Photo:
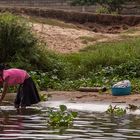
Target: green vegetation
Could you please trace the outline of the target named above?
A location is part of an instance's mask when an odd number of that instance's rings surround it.
[[[1,53],[0,62],[7,61],[12,61],[10,60],[15,59],[14,61],[18,60],[19,59],[19,55],[25,56],[27,53],[31,53],[32,50],[37,41],[35,37],[33,35],[29,27],[28,23],[27,23],[21,18],[17,16],[13,16],[12,14],[8,13],[3,13],[5,14],[0,14],[0,51]],[[20,58],[21,60],[21,57]]]
[[[75,90],[82,86],[82,87],[87,86],[91,87],[96,86],[105,86],[109,89],[113,83],[118,81],[127,79],[131,81],[132,85],[132,89],[134,93],[139,93],[140,89],[140,55],[140,39],[139,37],[121,41],[117,42],[101,43],[94,45],[87,46],[83,51],[82,49],[79,53],[65,54],[59,54],[49,51],[46,46],[38,41],[31,31],[31,27],[26,20],[19,17],[20,16],[13,15],[9,13],[5,13],[0,15],[0,30],[2,31],[0,34],[0,51],[3,52],[0,59],[1,63],[6,63],[8,67],[14,67],[26,69],[30,74],[36,83],[39,90],[45,90],[49,88],[56,90]],[[84,39],[89,41],[95,38],[82,37]],[[10,42],[10,44],[7,43]]]
[[[118,12],[122,9],[122,4],[126,3],[127,2],[131,0],[73,0],[71,4],[74,5],[82,5],[80,6],[89,5],[93,5],[98,4],[103,8],[99,10],[101,11],[100,12],[110,13],[115,12],[119,13]]]
[[[116,106],[112,107],[114,106],[110,105],[106,112],[108,114],[117,116],[121,116],[126,114],[126,109],[121,108]]]
[[[40,97],[41,101],[47,101],[49,97],[50,97],[52,96],[48,94],[48,96],[46,93],[42,93],[41,95],[40,93]]]
[[[92,42],[97,40],[99,37],[100,36],[96,37],[86,36],[81,36],[79,37],[85,45],[86,44],[89,42]]]
[[[51,88],[57,90],[72,90],[77,89],[81,86],[107,86],[108,88],[114,83],[120,80],[122,80],[126,79],[130,80],[132,84],[132,88],[134,92],[139,92],[140,88],[140,79],[139,81],[140,73],[140,60],[139,56],[140,50],[139,48],[140,40],[139,38],[136,38],[131,40],[115,43],[106,43],[98,44],[93,46],[89,46],[84,50],[78,53],[69,54],[65,55],[58,55],[54,54],[58,57],[52,59],[53,64],[55,64],[55,68],[51,68],[51,62],[47,64],[51,70],[46,72],[41,73],[39,72],[31,72],[31,74],[34,79],[38,84],[41,89],[43,89],[46,87]]]
[[[127,79],[131,81],[132,85],[133,92],[138,93],[140,89],[140,79],[139,81],[140,73],[140,60],[139,55],[140,51],[139,47],[140,41],[139,37],[134,39],[116,43],[103,43],[91,46],[89,46],[84,50],[83,50],[79,53],[70,54],[65,55],[55,54],[51,52],[45,53],[48,55],[42,56],[42,60],[40,65],[45,66],[43,65],[43,60],[47,60],[44,63],[46,63],[45,67],[43,67],[47,69],[43,72],[41,71],[34,72],[30,72],[33,78],[36,82],[38,86],[42,90],[46,89],[47,88],[51,88],[55,90],[73,90],[77,89],[81,86],[106,86],[109,88],[114,83],[120,80],[122,80]]]
[[[110,105],[109,106],[107,110],[106,111],[107,114],[115,116],[121,116],[125,115],[127,110],[131,111],[135,111],[139,109],[140,109],[140,106],[137,106],[132,104],[128,104],[128,107],[125,107],[124,109],[120,107],[117,107],[117,105],[114,106]]]
[[[106,14],[110,14],[110,13],[107,7],[100,6],[100,7],[96,9],[96,13],[99,14],[104,14],[102,13]],[[112,12],[111,13],[112,15]],[[117,14],[117,13],[116,12],[116,14]]]
[[[73,120],[76,116],[77,118],[78,113],[76,112],[68,111],[66,106],[64,105],[60,105],[59,108],[60,109],[56,111],[50,108],[48,110],[48,118],[49,116],[48,124],[53,127],[67,127],[73,123]]]

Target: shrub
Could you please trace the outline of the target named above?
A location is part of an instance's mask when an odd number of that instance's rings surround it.
[[[11,61],[11,59],[16,57],[20,55],[22,56],[25,54],[29,54],[29,49],[30,49],[35,45],[37,41],[35,37],[33,35],[31,31],[31,29],[29,25],[26,21],[18,16],[14,15],[10,13],[4,13],[0,14],[0,51],[1,53],[0,62],[4,62]],[[19,58],[22,59],[22,57]]]
[[[83,5],[81,6],[86,5],[92,5],[99,4],[108,9],[109,13],[116,11],[120,11],[122,8],[122,4],[126,3],[126,2],[130,0],[72,0],[71,4],[74,5]]]
[[[96,10],[97,15],[98,14],[109,14],[109,12],[108,8],[101,6]]]

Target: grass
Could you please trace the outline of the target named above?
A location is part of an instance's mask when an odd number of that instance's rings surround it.
[[[82,42],[87,42],[85,44],[89,42],[92,42],[98,40],[94,37],[88,36],[80,36],[82,37],[78,37],[82,40],[84,41]]]
[[[92,37],[94,36],[82,36],[78,37],[82,40],[82,43],[86,44],[90,42],[95,42],[99,40],[100,39],[104,38],[104,36],[102,35],[95,35],[97,36]]]
[[[71,54],[70,54],[66,56],[67,60],[72,62],[73,64],[80,65],[80,64],[93,69],[94,67],[95,69],[98,65],[107,66],[112,65],[116,65],[129,61],[129,60],[138,59],[140,58],[139,53],[140,55],[140,38],[134,38],[136,39],[131,39],[129,40],[116,43],[117,42],[105,43],[99,43],[95,45],[91,45],[86,48],[79,53]]]

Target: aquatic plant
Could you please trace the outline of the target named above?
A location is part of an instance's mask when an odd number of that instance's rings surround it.
[[[46,101],[47,99],[47,94],[40,94],[40,97],[41,101]]]
[[[49,118],[48,123],[50,126],[57,127],[66,126],[66,127],[72,124],[75,117],[77,117],[78,113],[76,112],[68,111],[66,106],[64,105],[60,105],[59,108],[60,109],[56,111],[51,108],[48,109],[48,116]]]
[[[140,107],[132,104],[128,104],[127,110],[128,109],[132,111],[136,111],[134,110],[140,109]]]
[[[108,114],[117,116],[121,116],[126,114],[126,109],[121,108],[116,106],[115,104],[114,108],[112,105],[109,105],[109,107],[106,112]]]

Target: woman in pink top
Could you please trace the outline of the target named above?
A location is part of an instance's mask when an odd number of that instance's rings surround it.
[[[3,90],[2,94],[0,98],[0,103],[3,100],[7,92],[8,87],[11,86],[19,85],[19,86],[16,98],[14,103],[16,108],[30,106],[30,105],[38,103],[40,100],[40,98],[36,87],[35,84],[30,76],[25,70],[14,68],[9,69],[5,70],[5,67],[2,65],[0,65],[0,77],[1,81],[3,84]]]

